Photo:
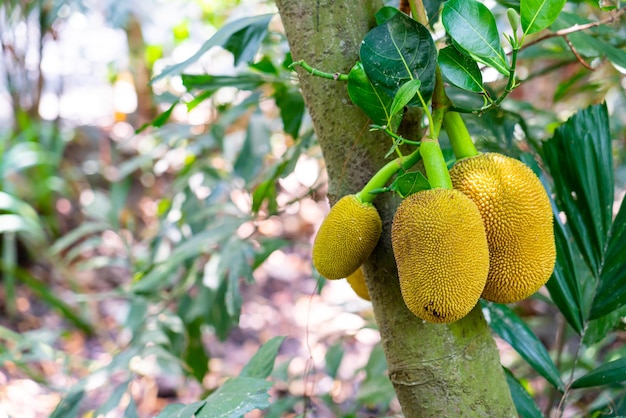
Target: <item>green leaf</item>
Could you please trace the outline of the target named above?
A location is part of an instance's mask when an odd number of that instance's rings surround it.
[[[49,418],[68,418],[77,417],[79,413],[79,407],[83,397],[85,393],[82,389],[77,391],[73,391],[63,398],[52,413]]]
[[[383,24],[374,28],[365,36],[360,49],[360,56],[366,75],[376,89],[380,88],[384,90],[389,97],[394,97],[399,88],[408,81],[417,79],[421,81],[420,93],[425,102],[429,101],[434,89],[437,51],[430,33],[427,28],[402,13],[398,13]],[[419,100],[414,100],[411,104],[421,106]]]
[[[567,224],[583,257],[593,274],[597,276],[600,270],[611,227],[614,190],[613,169],[608,113],[605,104],[589,107],[577,113],[555,131],[554,136],[543,144],[544,159],[554,180],[557,204],[567,217]]]
[[[124,413],[124,418],[139,418],[139,416],[136,403],[134,399],[135,398],[130,397],[129,403]]]
[[[183,355],[183,359],[191,370],[191,374],[200,384],[209,370],[209,359],[203,344],[201,328],[203,324],[199,318],[192,322],[185,324],[187,339],[187,343]]]
[[[205,399],[206,403],[196,414],[196,418],[238,418],[242,416],[246,413],[258,409],[263,409],[269,407],[269,395],[267,392],[273,384],[263,379],[247,377],[236,377],[228,380],[215,392]]]
[[[613,223],[608,239],[608,243],[604,258],[598,287],[593,302],[590,317],[593,319],[607,314],[616,309],[626,305],[626,199],[623,199],[620,209]]]
[[[228,45],[239,54],[234,57],[238,61],[248,58],[252,49],[245,48],[235,49],[235,41],[229,45],[229,42],[232,36],[236,40],[243,42],[248,35],[253,35],[259,32],[262,28],[266,28],[274,14],[266,14],[257,16],[243,18],[226,24],[208,40],[204,43],[196,53],[186,60],[180,63],[167,67],[158,75],[151,80],[150,85],[167,76],[178,74],[191,64],[195,62],[210,49],[216,46],[221,46]],[[252,36],[251,40],[255,40],[255,36]]]
[[[374,124],[383,125],[391,125],[392,129],[398,126],[402,115],[398,113],[395,118],[391,118],[390,108],[392,101],[391,97],[381,88],[376,88],[367,76],[364,68],[362,62],[357,62],[350,71],[348,79],[348,93],[352,102],[361,108]]]
[[[399,88],[394,98],[392,103],[390,112],[392,117],[401,112],[406,105],[413,99],[419,90],[421,84],[420,80],[417,79],[408,81]]]
[[[571,384],[571,388],[583,388],[620,383],[626,381],[626,358],[622,358],[605,364],[577,379]]]
[[[263,19],[259,22],[249,25],[234,33],[224,42],[223,47],[234,55],[234,65],[236,66],[243,62],[249,62],[253,61],[258,50],[268,31],[268,25],[273,15],[269,15],[269,18]]]
[[[175,102],[171,104],[169,108],[157,116],[151,121],[144,124],[134,132],[137,134],[140,133],[146,129],[151,126],[156,127],[161,127],[166,124],[170,117],[175,107],[179,102],[177,99]]]
[[[281,119],[283,123],[283,130],[294,138],[298,138],[300,128],[305,112],[305,104],[302,95],[299,90],[293,88],[289,88],[283,85],[275,85],[275,92],[273,96],[280,111]]]
[[[447,32],[461,49],[477,61],[492,67],[504,75],[509,75],[509,66],[501,44],[500,37],[494,17],[490,10],[484,5],[475,0],[449,0],[444,5],[442,13],[443,24]]]
[[[201,89],[206,89],[211,91],[215,91],[220,88],[227,87],[234,87],[241,90],[253,90],[263,85],[266,81],[264,77],[261,74],[245,73],[234,76],[214,75],[202,74],[204,75],[186,74],[182,74],[182,80],[183,84],[188,90]]]
[[[344,355],[344,350],[342,346],[341,341],[339,341],[328,348],[326,353],[325,360],[325,365],[326,371],[329,376],[334,379],[337,377],[338,370]]]
[[[564,392],[565,388],[560,376],[560,374],[549,355],[546,349],[528,326],[507,306],[481,300],[483,310],[487,311],[485,315],[491,327],[502,339],[508,343],[541,375],[559,391]]]
[[[451,45],[439,51],[438,61],[443,77],[452,84],[462,89],[478,93],[485,93],[483,85],[482,74],[476,62],[468,56],[458,51],[455,47]]]
[[[249,362],[244,367],[240,373],[239,377],[266,378],[272,373],[276,356],[278,355],[278,350],[286,337],[283,336],[273,337],[273,338],[261,346]]]
[[[518,415],[522,418],[543,418],[543,415],[531,396],[521,384],[508,369],[504,368],[505,375]]]
[[[536,33],[548,27],[555,21],[565,4],[566,0],[520,0],[520,7],[521,22],[524,34],[524,35]]]
[[[234,164],[234,172],[241,177],[249,184],[255,180],[263,167],[265,157],[270,151],[270,131],[265,118],[261,113],[257,112],[250,117],[245,138],[244,143]]]
[[[430,189],[430,185],[426,177],[420,172],[408,172],[399,176],[393,181],[389,187],[390,190],[398,193],[401,197],[405,198],[411,194],[424,190]]]
[[[183,404],[170,404],[165,407],[155,418],[193,418],[194,416],[206,403],[205,401],[199,401],[187,405]]]
[[[101,416],[105,416],[107,414],[119,405],[122,398],[127,391],[130,381],[127,381],[122,384],[118,385],[113,391],[109,397],[106,402],[99,407],[94,414],[95,417]]]
[[[385,23],[385,22],[393,17],[398,13],[400,12],[397,8],[389,6],[384,6],[376,12],[375,16],[377,25],[381,25]]]

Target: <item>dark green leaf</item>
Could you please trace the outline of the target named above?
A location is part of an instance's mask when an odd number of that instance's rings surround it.
[[[582,297],[579,282],[579,276],[577,268],[574,262],[574,251],[578,251],[572,241],[568,231],[557,216],[554,221],[555,239],[557,254],[555,269],[551,277],[546,286],[550,293],[551,298],[572,327],[578,334],[582,333],[584,320],[582,310]]]
[[[392,103],[390,112],[392,117],[401,112],[406,105],[414,98],[418,91],[421,85],[420,80],[417,79],[408,81],[399,88],[394,98]]]
[[[71,392],[63,398],[52,413],[49,418],[68,418],[77,417],[79,413],[79,407],[81,402],[84,395],[84,391],[82,390]]]
[[[186,405],[182,404],[170,404],[165,407],[155,418],[193,418],[197,411],[207,403],[204,401],[199,401],[191,404]]]
[[[261,346],[249,362],[244,367],[240,373],[239,377],[267,378],[271,373],[274,366],[274,362],[280,347],[286,337],[281,336],[273,338]]]
[[[259,61],[249,65],[249,67],[264,73],[274,75],[279,75],[279,72],[272,61],[268,56],[264,55]]]
[[[327,374],[332,378],[335,379],[342,360],[344,355],[344,350],[342,346],[341,341],[339,341],[328,348],[325,358],[325,365]]]
[[[269,17],[253,24],[249,25],[234,33],[224,42],[223,47],[234,55],[234,65],[236,66],[242,62],[251,62],[255,57],[261,43],[267,34],[269,21],[271,20],[271,14]]]
[[[600,280],[592,306],[591,314],[591,318],[596,318],[609,313],[615,309],[626,305],[626,198],[622,202],[620,209],[613,223],[608,239],[608,245],[605,254],[604,261],[600,275]]]
[[[401,175],[396,178],[389,187],[390,190],[398,193],[403,198],[409,195],[420,191],[429,189],[430,185],[426,177],[420,172],[409,172]]]
[[[478,93],[485,93],[482,78],[482,74],[476,62],[468,56],[458,51],[455,47],[451,45],[443,49],[439,52],[438,61],[443,77],[452,84],[462,89]]]
[[[536,33],[546,28],[552,24],[558,16],[565,4],[566,0],[521,0],[520,5],[521,24],[523,29],[524,35]]]
[[[203,324],[199,318],[190,323],[186,323],[187,342],[183,356],[183,360],[188,365],[191,370],[191,374],[197,381],[201,383],[209,369],[209,359],[203,344],[201,328]]]
[[[509,308],[505,305],[498,304],[481,300],[483,309],[487,311],[486,317],[491,327],[502,339],[508,343],[541,375],[558,390],[563,392],[565,389],[558,370],[554,364],[547,351],[543,345],[527,325]]]
[[[378,10],[375,15],[377,25],[381,25],[383,24],[388,20],[393,17],[398,13],[399,13],[399,10],[394,7],[386,6]]]
[[[253,182],[257,177],[263,167],[265,157],[270,151],[270,131],[264,116],[259,113],[255,113],[250,118],[243,146],[234,164],[234,172],[245,180],[247,184]]]
[[[543,415],[531,396],[521,384],[508,369],[504,368],[505,375],[518,415],[522,418],[543,418]]]
[[[239,288],[239,282],[241,278],[251,281],[252,271],[251,267],[254,251],[250,242],[238,238],[235,236],[229,239],[220,253],[220,261],[219,270],[221,275],[226,277],[227,289],[225,296],[225,301],[228,315],[238,319],[242,302],[241,294]]]
[[[175,107],[179,102],[175,100],[168,109],[160,114],[153,120],[144,124],[139,128],[136,131],[137,134],[140,133],[150,126],[158,127],[162,127],[169,119]]]
[[[298,90],[281,85],[276,87],[276,90],[274,96],[276,104],[279,108],[281,117],[283,124],[283,130],[294,138],[298,138],[300,128],[305,111],[305,106],[302,94]]]
[[[223,87],[234,87],[243,90],[253,90],[264,84],[265,80],[262,75],[249,73],[234,76],[214,75],[208,75],[182,74],[182,80],[183,84],[188,90],[199,89],[206,89],[213,91]]]
[[[381,87],[390,97],[394,97],[399,88],[408,81],[416,79],[421,81],[420,92],[425,102],[429,101],[434,88],[437,51],[430,33],[427,28],[402,13],[398,13],[383,24],[372,29],[365,37],[360,49],[360,57],[366,74],[376,90]],[[411,104],[421,105],[419,100],[414,100]]]
[[[399,114],[391,120],[390,110],[392,99],[383,89],[375,87],[367,76],[362,63],[358,61],[351,70],[349,74],[348,83],[348,93],[352,102],[361,108],[374,124],[383,125],[391,125],[392,129],[397,128],[403,115]]]
[[[181,72],[188,66],[195,62],[210,49],[216,46],[225,46],[233,35],[241,39],[241,31],[249,28],[250,34],[257,33],[263,28],[267,28],[269,22],[272,18],[274,14],[266,14],[257,16],[243,18],[226,24],[208,40],[204,43],[196,53],[186,60],[180,63],[167,67],[158,75],[151,80],[151,84],[167,76],[177,74]],[[240,50],[239,59],[247,57],[251,50],[245,48]]]
[[[449,0],[444,5],[442,13],[443,26],[459,47],[477,61],[492,67],[504,75],[509,75],[509,66],[501,44],[500,37],[494,17],[490,10],[484,5],[475,0]]]
[[[438,22],[439,13],[441,6],[444,2],[444,0],[424,0],[423,2],[426,9],[428,20],[429,25],[431,28],[433,24]]]
[[[626,381],[626,358],[622,358],[605,364],[577,379],[571,384],[571,388],[583,388],[620,383]]]
[[[199,412],[196,413],[196,418],[238,418],[242,416],[246,413],[258,409],[263,409],[269,407],[269,394],[266,392],[271,388],[272,384],[264,379],[245,377],[236,377],[228,380],[215,392],[205,399],[206,403]]]
[[[595,276],[599,273],[612,221],[613,192],[614,184],[608,113],[605,105],[595,105],[580,111],[556,130],[554,136],[543,144],[544,159],[554,180],[558,206],[566,214],[568,226],[584,259]]]

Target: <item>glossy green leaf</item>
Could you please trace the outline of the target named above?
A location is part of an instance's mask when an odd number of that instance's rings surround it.
[[[234,65],[236,66],[243,62],[249,62],[253,61],[258,50],[268,31],[268,25],[273,15],[269,15],[268,17],[243,28],[229,36],[228,40],[224,42],[223,47],[234,55]]]
[[[165,407],[155,418],[193,418],[197,412],[201,408],[207,403],[204,401],[199,401],[187,405],[183,404],[170,404]]]
[[[420,80],[417,79],[408,81],[399,88],[394,98],[392,103],[390,112],[392,117],[402,111],[404,107],[408,105],[409,103],[415,96],[419,90],[421,84]]]
[[[521,0],[520,7],[521,22],[524,34],[532,34],[540,31],[548,27],[555,21],[565,4],[566,0]]]
[[[286,337],[282,336],[274,337],[260,347],[253,357],[243,368],[239,376],[244,377],[261,378],[263,379],[268,377],[271,373],[274,367],[274,363],[279,350]]]
[[[427,14],[429,26],[433,27],[432,26],[433,24],[438,22],[439,17],[439,13],[441,6],[444,2],[444,0],[424,0],[423,3],[425,7]]]
[[[571,388],[583,388],[620,383],[626,381],[626,358],[622,358],[605,364],[577,379],[571,384]]]
[[[608,113],[605,104],[592,106],[580,111],[556,130],[554,136],[543,144],[544,160],[554,180],[557,204],[567,218],[567,224],[584,259],[594,275],[598,275],[601,267],[612,221],[612,210],[614,190],[613,169]]]
[[[484,89],[483,85],[482,74],[476,62],[467,55],[461,53],[455,47],[451,45],[439,51],[438,61],[443,77],[452,84],[462,89],[478,93],[483,93]]]
[[[85,392],[82,390],[77,390],[71,392],[63,398],[48,418],[69,418],[78,417],[80,404],[84,396]]]
[[[392,119],[390,110],[392,99],[382,88],[376,88],[367,76],[364,68],[362,62],[357,62],[351,70],[348,79],[348,93],[352,102],[361,108],[374,124],[383,125],[392,125],[392,127],[398,127],[402,115],[398,114]]]
[[[557,389],[562,392],[565,390],[560,374],[549,355],[546,349],[529,327],[509,308],[506,305],[498,304],[481,300],[486,319],[495,333],[508,343],[542,376]]]
[[[389,187],[390,190],[398,193],[403,198],[411,194],[421,191],[430,189],[430,185],[427,178],[420,172],[408,172],[398,176]]]
[[[492,67],[504,75],[509,75],[509,66],[501,44],[500,37],[494,17],[490,10],[484,5],[475,0],[449,0],[444,5],[442,13],[442,21],[447,32],[453,39],[455,44],[477,61]]]
[[[215,46],[221,46],[228,45],[232,36],[237,40],[245,41],[246,35],[252,35],[251,39],[255,39],[254,34],[266,29],[274,14],[265,14],[264,15],[242,18],[226,24],[216,33],[200,47],[198,51],[185,61],[165,68],[162,72],[152,79],[150,83],[152,84],[167,76],[179,74],[187,67],[198,60],[208,51]],[[235,55],[235,59],[238,61],[249,58],[253,48],[245,48],[235,49],[234,42],[229,45],[239,55]]]
[[[608,243],[600,275],[600,280],[592,306],[590,318],[596,318],[609,313],[615,309],[622,307],[626,305],[626,198],[622,202],[620,209],[613,223],[608,239]]]
[[[300,91],[294,88],[288,88],[283,85],[275,85],[275,92],[273,96],[280,111],[281,119],[283,123],[283,130],[294,138],[298,138],[300,128],[305,112],[305,105],[304,100]]]
[[[568,229],[565,227],[557,216],[554,221],[555,239],[557,253],[557,257],[554,271],[546,286],[553,301],[572,327],[578,334],[582,333],[584,320],[582,309],[582,297],[579,282],[579,276],[578,271],[574,262],[574,255],[577,250]]]
[[[522,418],[542,418],[544,417],[542,413],[531,396],[521,384],[508,369],[504,368],[507,383],[509,387],[513,401],[515,405],[518,415]]]
[[[263,379],[247,377],[236,377],[228,380],[215,392],[205,399],[206,404],[195,414],[196,418],[238,418],[256,409],[263,409],[269,407],[269,396],[268,391],[273,384]]]
[[[381,8],[375,13],[375,17],[377,25],[381,25],[385,23],[385,22],[393,17],[398,13],[400,12],[397,8],[389,6],[386,6]]]
[[[376,89],[382,88],[390,97],[394,97],[399,88],[408,81],[417,79],[421,81],[420,93],[425,102],[429,101],[434,88],[437,51],[428,29],[403,13],[398,13],[383,24],[374,28],[365,36],[360,49],[360,58],[367,76]],[[411,104],[421,106],[419,100],[415,100]]]

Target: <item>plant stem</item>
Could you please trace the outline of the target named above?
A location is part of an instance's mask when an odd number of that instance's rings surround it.
[[[409,0],[410,7],[411,9],[411,13],[414,19],[424,26],[428,26],[428,19],[426,15],[426,11],[422,0]]]
[[[424,161],[424,165],[428,180],[432,188],[452,189],[452,185],[450,177],[444,157],[438,142],[436,139],[426,138],[421,141],[420,149],[420,153]]]
[[[316,76],[336,81],[347,81],[349,76],[347,74],[343,74],[338,72],[334,73],[329,73],[318,70],[314,68],[307,64],[304,60],[299,60],[301,61],[296,61],[289,65],[289,68],[292,69],[299,66],[314,76]]]
[[[444,114],[443,124],[452,145],[454,154],[457,159],[472,157],[479,154],[475,147],[465,124],[459,113],[451,111],[449,111]]]
[[[421,157],[419,148],[407,156],[399,157],[388,163],[379,170],[369,181],[357,195],[360,200],[365,203],[371,203],[376,198],[377,194],[371,192],[377,189],[383,188],[396,173],[400,170],[406,170],[413,166]]]

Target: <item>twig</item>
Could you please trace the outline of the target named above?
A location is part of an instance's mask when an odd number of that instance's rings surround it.
[[[578,52],[566,34],[563,37],[565,41],[574,55],[575,55],[577,59],[583,66],[591,71],[595,71],[595,69],[588,64],[584,59]]]

